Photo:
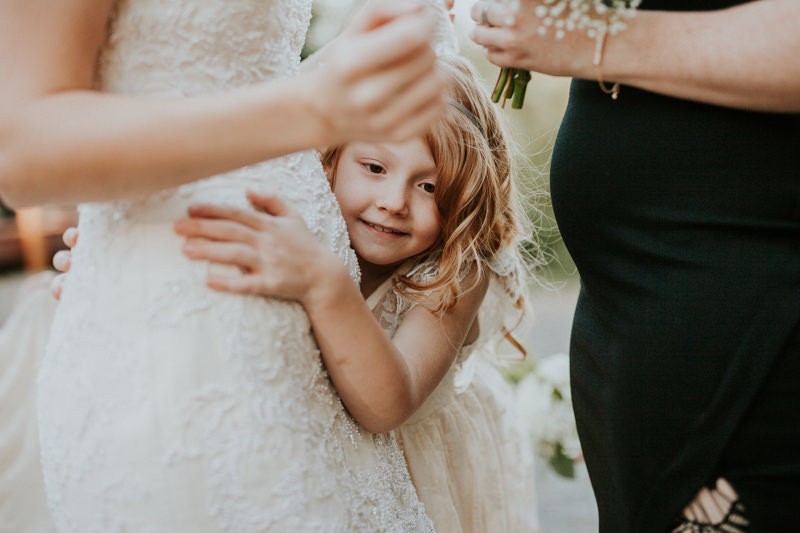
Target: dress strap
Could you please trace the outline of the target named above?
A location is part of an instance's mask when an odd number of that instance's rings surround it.
[[[368,307],[373,311],[383,299],[394,284],[396,274],[392,274],[376,289],[372,292],[366,300]]]
[[[376,289],[367,297],[366,302],[369,308],[373,310],[383,301],[384,297],[394,285],[397,277],[407,274],[415,265],[414,260],[409,260],[404,263]]]

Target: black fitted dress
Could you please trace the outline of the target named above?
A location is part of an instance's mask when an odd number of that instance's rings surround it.
[[[551,177],[553,206],[564,239],[583,280],[570,343],[573,397],[582,445],[597,499],[602,533],[664,532],[700,487],[723,475],[735,486],[757,532],[800,531],[800,255],[800,115],[755,113],[689,102],[623,86],[618,102],[601,93],[595,81],[574,80],[568,108],[556,142]],[[643,9],[684,10],[717,9],[745,2],[733,0],[643,0]]]

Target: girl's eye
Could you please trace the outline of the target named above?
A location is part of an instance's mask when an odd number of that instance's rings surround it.
[[[432,194],[435,192],[435,184],[428,182],[424,182],[426,183],[421,183],[420,186],[425,192]]]
[[[385,171],[383,167],[381,165],[373,163],[364,163],[364,167],[368,170],[368,172],[375,174],[383,174]]]

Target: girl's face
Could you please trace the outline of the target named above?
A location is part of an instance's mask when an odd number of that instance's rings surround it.
[[[351,143],[345,146],[338,160],[334,190],[347,226],[352,245],[358,256],[364,276],[380,276],[392,271],[405,260],[426,250],[436,242],[441,232],[440,216],[433,197],[438,178],[433,158],[427,143],[422,137],[399,143]]]

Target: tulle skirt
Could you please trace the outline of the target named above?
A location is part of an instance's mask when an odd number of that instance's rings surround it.
[[[513,390],[492,365],[482,358],[477,358],[474,377],[464,391],[453,393],[451,401],[420,418],[416,417],[398,430],[412,477],[420,497],[437,530],[445,532],[532,532],[539,531],[534,478],[533,450],[529,441],[517,427],[518,419],[513,410]]]

